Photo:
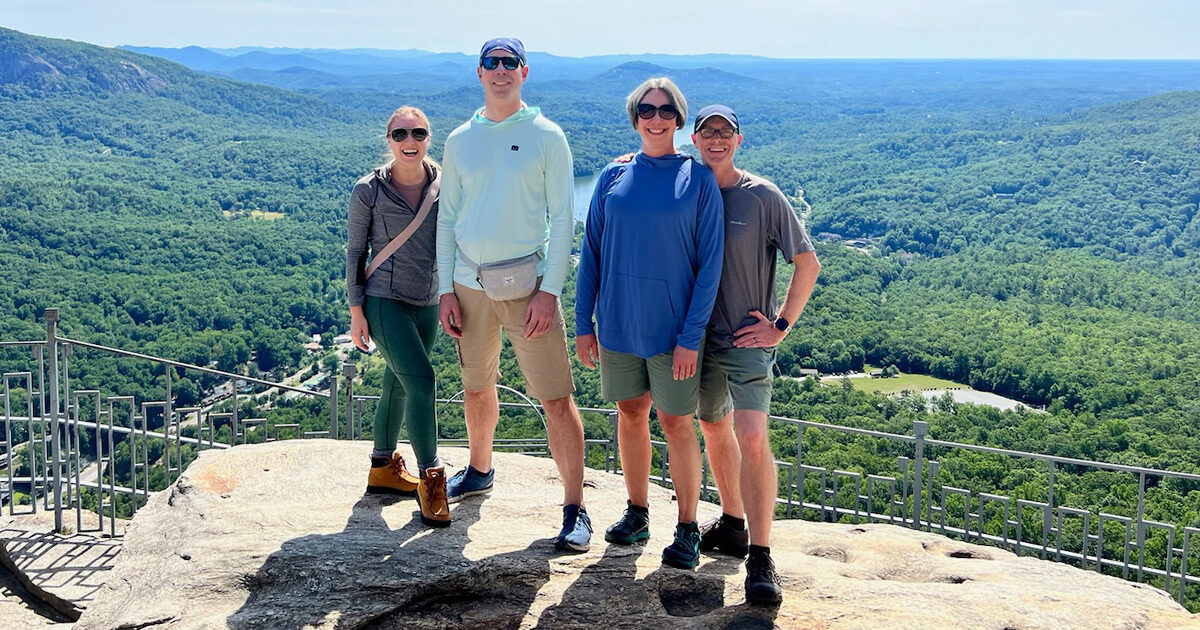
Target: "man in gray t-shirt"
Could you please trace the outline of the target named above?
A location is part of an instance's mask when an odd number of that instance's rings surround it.
[[[697,114],[692,139],[703,160],[718,179],[725,207],[725,244],[723,272],[709,327],[701,374],[699,411],[706,449],[721,500],[723,516],[702,526],[701,550],[717,550],[737,556],[747,556],[746,600],[755,603],[777,603],[783,597],[769,552],[769,538],[777,489],[776,467],[768,439],[767,422],[772,388],[775,347],[783,340],[808,301],[821,267],[812,244],[787,199],[773,183],[735,167],[732,159],[742,140],[737,115],[728,106],[710,105]],[[784,303],[777,308],[775,280],[777,252],[795,266]]]

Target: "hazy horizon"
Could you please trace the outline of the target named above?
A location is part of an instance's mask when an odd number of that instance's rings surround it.
[[[5,26],[31,34],[109,46],[234,48],[253,47],[269,48],[419,50],[473,54],[485,39],[502,35],[520,36],[530,50],[573,58],[614,54],[733,54],[785,59],[945,60],[1200,60],[1200,6],[1186,0],[1149,0],[1138,4],[1109,0],[1059,0],[1048,6],[1039,0],[914,0],[900,4],[879,0],[848,2],[825,0],[764,0],[737,7],[715,1],[661,0],[656,3],[610,0],[603,10],[577,2],[550,11],[538,0],[512,0],[504,4],[459,1],[436,4],[396,1],[381,13],[379,3],[356,0],[332,3],[321,0],[183,0],[167,3],[144,0],[80,3],[61,0],[0,0]]]

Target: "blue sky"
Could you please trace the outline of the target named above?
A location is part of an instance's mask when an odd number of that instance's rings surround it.
[[[614,0],[585,2],[530,0],[421,0],[287,0],[0,0],[0,25],[35,34],[112,45],[233,47],[243,45],[331,48],[416,48],[438,51],[474,52],[486,38],[501,34],[520,36],[530,49],[573,56],[613,53],[735,53],[800,58],[1200,58],[1200,3],[1195,0],[767,0]]]

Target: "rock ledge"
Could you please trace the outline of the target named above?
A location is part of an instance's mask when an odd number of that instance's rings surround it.
[[[78,628],[222,627],[247,628],[625,628],[963,628],[1012,629],[1108,628],[1137,629],[1200,628],[1200,620],[1155,589],[1049,562],[888,525],[849,525],[788,521],[776,523],[772,552],[784,578],[785,602],[779,609],[746,605],[742,588],[744,570],[736,559],[710,557],[694,573],[660,567],[660,549],[670,542],[675,513],[669,490],[651,487],[652,538],[647,545],[624,548],[603,543],[602,529],[620,517],[625,495],[621,477],[589,469],[586,496],[597,531],[591,552],[575,556],[554,553],[551,541],[561,522],[557,471],[549,459],[497,454],[496,489],[490,497],[469,499],[453,507],[453,527],[437,531],[421,526],[413,499],[364,497],[368,444],[322,440],[299,440],[205,452],[173,487],[153,497],[130,524],[120,562],[79,622]],[[445,449],[446,460],[463,466],[465,450]],[[718,514],[717,506],[703,504],[702,519]]]

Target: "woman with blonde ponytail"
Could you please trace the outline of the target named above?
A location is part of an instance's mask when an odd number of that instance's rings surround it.
[[[417,495],[424,523],[436,527],[450,525],[450,515],[446,500],[444,468],[437,453],[434,374],[429,359],[438,326],[435,246],[440,168],[427,154],[431,136],[428,118],[417,107],[403,106],[389,117],[386,130],[390,160],[357,182],[350,198],[346,270],[352,341],[365,352],[373,339],[386,363],[382,392],[374,420],[374,442],[366,492]],[[419,478],[412,475],[395,449],[403,421],[417,459]]]

